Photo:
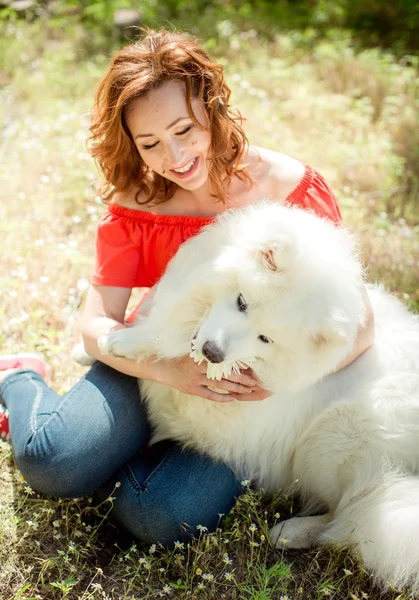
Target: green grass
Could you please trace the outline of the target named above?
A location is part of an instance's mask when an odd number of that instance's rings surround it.
[[[345,222],[358,233],[370,280],[381,281],[414,308],[419,309],[419,279],[418,134],[412,124],[418,122],[418,76],[415,68],[377,50],[354,53],[349,37],[332,33],[329,40],[313,43],[309,34],[294,32],[265,42],[252,32],[227,31],[225,23],[207,45],[223,61],[235,104],[247,118],[246,126],[251,143],[289,153],[320,169],[333,186],[341,204]],[[3,352],[39,351],[49,363],[48,381],[60,394],[70,388],[85,370],[70,360],[70,350],[78,339],[77,316],[84,294],[84,283],[92,270],[95,227],[103,208],[95,196],[96,169],[85,148],[92,95],[111,50],[86,56],[83,44],[89,34],[76,25],[64,32],[40,22],[5,25],[0,21],[0,93],[2,137],[0,171],[2,261],[1,266],[0,344]],[[248,490],[215,534],[203,533],[197,543],[169,552],[159,547],[153,552],[130,539],[108,516],[113,500],[98,505],[93,499],[60,500],[45,498],[31,491],[14,468],[9,446],[0,442],[0,598],[58,600],[176,598],[281,599],[363,598],[391,600],[408,598],[396,590],[383,594],[374,588],[369,577],[345,549],[326,549],[304,553],[273,549],[267,545],[267,533],[278,517],[294,509],[289,498],[268,500]]]

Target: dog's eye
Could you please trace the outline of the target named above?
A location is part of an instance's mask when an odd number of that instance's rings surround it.
[[[237,298],[237,307],[240,312],[245,312],[247,309],[248,305],[245,300],[242,294],[240,294]]]
[[[268,343],[266,344],[272,343],[272,340],[267,337],[263,335],[259,335],[258,338],[258,339],[264,343]]]

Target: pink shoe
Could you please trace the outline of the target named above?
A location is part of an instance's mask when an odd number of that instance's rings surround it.
[[[9,440],[9,422],[7,412],[4,406],[0,406],[0,438],[4,440]]]
[[[4,371],[10,369],[30,369],[38,373],[43,377],[45,376],[46,366],[41,356],[34,353],[23,353],[21,354],[4,356],[0,356],[0,371]],[[6,408],[0,405],[0,439],[9,440],[9,425],[8,414]]]
[[[0,356],[0,371],[11,369],[30,369],[38,373],[43,377],[45,376],[46,366],[41,356],[35,353],[24,353],[5,356]]]

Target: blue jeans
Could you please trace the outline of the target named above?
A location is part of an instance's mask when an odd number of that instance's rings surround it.
[[[16,463],[28,483],[36,490],[53,496],[78,497],[96,492],[99,498],[115,497],[112,513],[119,522],[135,536],[143,541],[170,544],[176,540],[186,540],[200,523],[212,531],[216,528],[220,513],[228,514],[241,490],[240,482],[226,465],[213,462],[209,457],[181,449],[179,445],[169,440],[147,447],[150,429],[136,379],[120,373],[97,361],[87,374],[62,398],[50,389],[40,375],[32,371],[22,370],[6,377],[0,387],[0,396],[9,410],[10,432]],[[114,490],[117,481],[121,485]]]

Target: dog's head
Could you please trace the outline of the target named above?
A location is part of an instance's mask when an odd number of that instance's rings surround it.
[[[309,386],[334,369],[351,349],[357,330],[363,319],[362,282],[362,269],[355,253],[353,241],[347,232],[305,211],[269,204],[248,209],[239,214],[228,215],[221,226],[229,229],[230,244],[223,246],[213,262],[207,278],[211,285],[207,288],[209,308],[196,333],[195,346],[210,362],[217,363],[224,361],[245,361],[250,357],[257,359],[250,365],[270,390],[297,390]]]

